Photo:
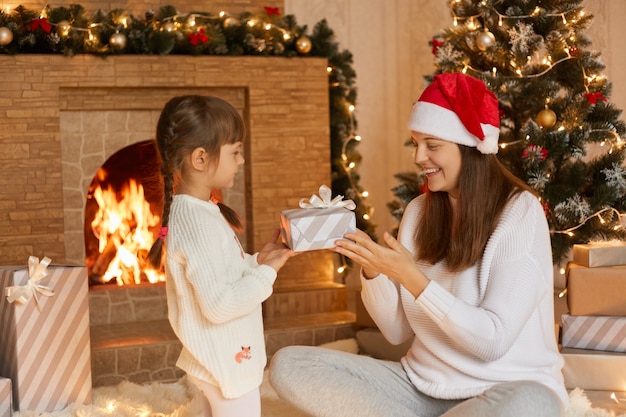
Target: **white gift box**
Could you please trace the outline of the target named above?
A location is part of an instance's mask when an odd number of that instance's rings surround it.
[[[323,184],[319,190],[320,197],[313,195],[309,200],[304,199],[300,200],[300,209],[283,210],[280,215],[282,241],[293,251],[299,252],[331,248],[335,246],[335,241],[343,238],[343,234],[356,232],[356,217],[352,210],[356,207],[352,200],[344,200],[340,195],[331,200],[331,190]]]
[[[561,353],[564,359],[564,366],[562,371],[564,378],[566,389],[580,388],[586,390],[611,391],[626,391],[626,354],[613,352],[605,352],[590,350],[570,348],[562,348]]]
[[[603,243],[598,242],[587,244],[577,244],[573,245],[573,261],[574,263],[588,267],[626,265],[626,243],[618,241],[610,241]]]

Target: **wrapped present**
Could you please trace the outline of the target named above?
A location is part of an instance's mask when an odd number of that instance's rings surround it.
[[[353,210],[356,206],[352,200],[344,200],[340,195],[331,200],[331,190],[324,185],[319,188],[319,197],[314,195],[309,199],[300,200],[300,209],[285,210],[281,212],[281,231],[282,239],[288,247],[297,252],[331,248],[335,246],[334,241],[343,238],[344,233],[354,233],[356,229],[356,218]]]
[[[561,343],[563,347],[604,351],[621,352],[626,352],[626,317],[612,316],[574,316],[567,314],[562,315],[562,324]]]
[[[599,267],[589,268],[570,262],[567,269],[567,302],[570,316],[626,316],[626,266]]]
[[[618,265],[626,265],[626,242],[614,241],[600,241],[587,244],[577,244],[573,245],[573,262],[580,265],[588,267],[613,266]]]
[[[0,345],[0,375],[12,379],[13,405],[15,410],[30,410],[38,412],[49,412],[61,410],[71,403],[90,403],[92,392],[87,271],[85,267],[61,266],[49,266],[50,258],[40,259],[30,256],[28,269],[16,267],[0,267],[0,288],[2,296],[0,303],[0,324],[3,334],[3,341]]]
[[[626,391],[626,354],[620,353],[570,348],[562,348],[561,353],[564,359],[564,365],[562,371],[566,388],[569,389],[580,388],[586,390],[613,391]]]
[[[11,380],[7,378],[0,377],[0,417],[11,417],[13,409],[12,408],[12,399]]]

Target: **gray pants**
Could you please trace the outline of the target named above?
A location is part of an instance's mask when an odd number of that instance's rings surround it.
[[[530,381],[518,381],[499,384],[476,397],[464,400],[443,400],[430,397],[418,391],[410,382],[400,363],[382,360],[329,349],[304,346],[292,346],[281,349],[273,356],[270,367],[270,382],[281,398],[310,415],[318,417],[508,417],[558,417],[564,415],[561,403],[556,394],[542,384]]]

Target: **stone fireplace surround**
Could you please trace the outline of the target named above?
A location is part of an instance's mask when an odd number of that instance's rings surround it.
[[[0,89],[0,137],[4,150],[0,157],[0,245],[0,265],[24,265],[28,255],[48,256],[57,264],[84,264],[84,212],[87,189],[96,171],[112,154],[130,144],[152,138],[159,111],[170,96],[191,93],[216,95],[231,101],[244,117],[249,130],[246,146],[245,197],[246,244],[250,252],[258,250],[277,226],[279,211],[296,207],[300,198],[309,196],[323,184],[330,184],[330,148],[326,60],[318,58],[150,56],[113,56],[105,58],[90,56],[19,55],[0,57]],[[327,251],[315,251],[294,257],[280,272],[273,295],[264,306],[269,348],[294,343],[320,344],[341,336],[349,336],[353,316],[347,312],[345,287],[334,282],[333,255]],[[125,293],[90,291],[91,317],[110,331],[115,323],[103,323],[102,302],[128,297]],[[123,360],[117,351],[114,355],[118,364]],[[154,319],[163,321],[163,309]],[[98,337],[92,326],[92,340]],[[150,289],[147,304],[155,291]]]

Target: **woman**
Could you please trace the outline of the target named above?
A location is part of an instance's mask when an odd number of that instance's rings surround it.
[[[337,240],[335,250],[362,265],[362,300],[388,342],[399,344],[413,337],[412,345],[400,363],[390,362],[311,347],[289,347],[277,352],[272,361],[270,379],[278,393],[296,406],[316,416],[417,416],[421,417],[498,416],[558,417],[564,414],[568,399],[561,372],[563,361],[559,353],[554,332],[552,263],[549,231],[542,207],[530,188],[507,171],[497,160],[499,116],[497,99],[480,80],[458,73],[437,75],[412,109],[409,125],[415,147],[415,161],[426,175],[427,191],[409,204],[405,211],[397,240],[384,233],[385,247],[377,244],[361,231],[344,236],[349,240]]]

